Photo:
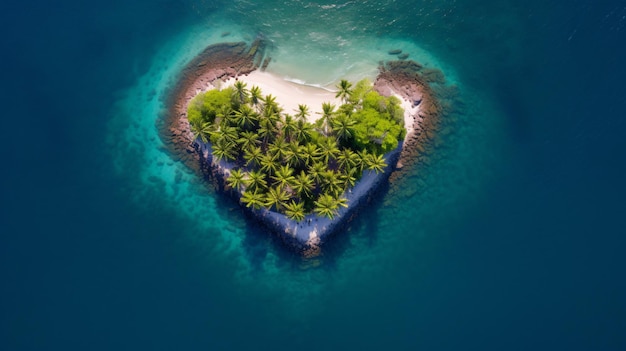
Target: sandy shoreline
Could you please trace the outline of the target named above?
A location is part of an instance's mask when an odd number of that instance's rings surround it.
[[[256,70],[246,75],[238,76],[237,79],[246,83],[249,90],[253,86],[258,86],[261,90],[264,96],[271,94],[275,97],[277,102],[283,109],[283,113],[294,115],[297,113],[299,104],[308,105],[310,114],[307,119],[311,123],[318,119],[321,115],[322,109],[322,103],[329,102],[338,107],[341,103],[340,99],[335,98],[335,93],[324,89],[305,85],[286,80],[279,76],[272,73]],[[223,87],[231,86],[236,82],[235,78],[231,78],[222,84]]]
[[[177,85],[172,90],[167,98],[168,111],[164,124],[160,126],[163,138],[170,151],[191,167],[216,180],[216,185],[224,191],[224,180],[232,166],[224,161],[217,164],[211,163],[211,146],[194,142],[186,116],[186,108],[189,101],[200,92],[219,86],[223,87],[234,84],[236,78],[246,82],[248,89],[255,85],[261,88],[264,95],[272,94],[283,108],[285,113],[294,114],[299,104],[309,105],[310,121],[318,120],[322,102],[330,102],[339,107],[340,101],[334,97],[335,93],[324,89],[295,83],[273,74],[258,70],[265,61],[262,45],[256,42],[250,48],[243,43],[227,43],[210,46],[184,69]],[[315,254],[328,236],[347,223],[359,207],[367,203],[369,198],[379,185],[391,175],[396,167],[401,168],[422,152],[429,141],[437,125],[436,121],[439,109],[427,81],[418,71],[422,67],[411,61],[391,61],[380,67],[380,73],[374,83],[374,88],[383,95],[395,95],[401,99],[405,114],[405,125],[407,132],[404,142],[395,150],[385,155],[388,166],[384,173],[378,174],[366,171],[357,185],[346,193],[350,207],[341,210],[333,220],[309,214],[302,223],[297,223],[278,213],[265,210],[251,211],[261,222],[280,235],[289,246],[302,250],[306,254]]]

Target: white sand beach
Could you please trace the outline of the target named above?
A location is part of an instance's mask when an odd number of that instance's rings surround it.
[[[299,104],[308,105],[310,114],[307,120],[313,122],[320,118],[322,110],[322,103],[329,102],[333,104],[338,108],[341,104],[341,100],[335,97],[335,92],[318,87],[301,84],[286,80],[275,74],[256,70],[247,75],[238,77],[239,80],[247,83],[247,90],[257,85],[265,96],[270,94],[276,97],[276,101],[283,109],[283,113],[294,115],[297,113]],[[222,87],[234,86],[235,78],[231,78],[222,84]]]
[[[411,102],[404,98],[399,94],[392,91],[394,96],[398,98],[401,102],[401,106],[404,111],[404,124],[406,131],[406,136],[403,142],[404,145],[408,139],[407,137],[413,134],[415,130],[415,120],[419,115],[420,105],[413,105]]]

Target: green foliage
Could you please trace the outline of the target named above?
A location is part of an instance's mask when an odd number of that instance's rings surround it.
[[[236,81],[233,87],[233,92],[232,90],[231,98],[235,106],[239,107],[240,106],[247,102],[249,97],[250,92],[247,88],[247,84],[241,81]]]
[[[315,202],[315,206],[314,210],[318,215],[327,217],[331,219],[337,214],[338,206],[339,208],[339,203],[336,198],[328,194],[322,194]]]
[[[287,217],[298,222],[302,221],[305,217],[304,204],[302,203],[298,203],[292,200],[291,202],[285,205],[285,213]]]
[[[224,106],[231,107],[231,97],[233,93],[233,88],[228,88],[223,90],[219,90],[215,89],[199,94],[190,101],[187,112],[189,122],[200,120],[204,122],[214,123],[218,113]]]
[[[335,97],[340,98],[345,102],[347,102],[352,94],[352,89],[351,91],[352,83],[344,79],[343,78],[337,86],[338,90]]]
[[[305,121],[310,114],[308,106],[303,104],[299,104],[296,116],[300,121]]]
[[[354,139],[355,146],[359,149],[366,149],[371,152],[382,154],[386,153],[396,148],[399,141],[403,139],[405,134],[405,130],[403,125],[403,111],[396,97],[384,97],[373,91],[364,94],[362,102],[363,108],[353,113],[353,118],[357,121],[353,127],[354,133]],[[398,114],[402,115],[398,118]],[[399,119],[402,123],[398,122]]]
[[[285,189],[279,185],[275,187],[271,187],[266,194],[265,205],[269,208],[275,207],[278,211],[285,207],[285,205],[289,199],[289,195]]]
[[[227,181],[227,184],[233,189],[237,189],[235,190],[240,191],[244,185],[244,173],[239,169],[233,169],[230,174],[226,181]]]
[[[377,154],[379,155],[369,154],[367,159],[366,162],[368,169],[373,170],[377,173],[382,173],[387,165],[383,157],[383,155]]]
[[[358,106],[362,105],[362,100],[364,95],[369,92],[373,90],[373,85],[368,79],[364,79],[356,83],[352,89],[352,93],[349,97],[348,101],[353,105]]]
[[[266,177],[265,173],[264,173],[260,171],[252,171],[248,173],[248,176],[245,182],[249,189],[256,191],[258,190],[262,192],[263,191],[267,188],[267,184]]]
[[[253,86],[250,90],[250,102],[251,104],[255,109],[258,112],[262,101],[262,94],[260,88],[257,86]]]
[[[342,141],[347,141],[351,139],[353,135],[354,131],[354,126],[356,125],[356,121],[352,117],[345,114],[340,114],[335,118],[331,121],[332,127],[333,132],[337,135],[338,139]]]
[[[242,194],[241,201],[241,202],[245,204],[247,208],[253,207],[251,208],[258,209],[264,207],[265,203],[264,201],[265,199],[264,195],[256,190],[253,191],[247,190]]]
[[[207,143],[211,133],[212,133],[214,128],[212,124],[208,122],[204,122],[200,119],[195,119],[192,121],[190,121],[190,129],[194,136],[194,140],[199,139],[203,142]]]
[[[207,121],[205,122],[202,117],[202,111],[201,113],[202,104],[202,100],[201,93],[195,97],[189,102],[187,110],[187,114],[188,120],[191,126],[201,126],[205,123],[213,123]]]
[[[366,79],[355,84],[342,80],[338,86],[337,96],[343,100],[343,104],[338,107],[327,102],[323,104],[319,119],[313,124],[306,121],[309,111],[307,106],[301,104],[293,116],[284,113],[273,95],[263,95],[260,89],[254,85],[249,91],[245,83],[237,82],[236,86],[220,90],[212,90],[199,94],[190,103],[187,112],[192,131],[198,140],[211,143],[211,150],[216,161],[224,159],[235,165],[226,181],[230,187],[242,192],[241,203],[250,208],[271,208],[283,213],[293,220],[300,221],[310,212],[331,218],[335,216],[340,207],[347,207],[347,200],[342,194],[355,184],[365,168],[381,173],[386,166],[383,154],[394,149],[404,137],[403,116],[400,101],[394,97],[384,97],[373,91],[371,83]]]

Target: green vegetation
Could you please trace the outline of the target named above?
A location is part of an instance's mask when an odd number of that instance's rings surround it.
[[[404,137],[403,112],[398,99],[394,97],[383,97],[373,90],[370,81],[363,80],[354,85],[343,79],[338,85],[337,97],[344,103],[338,107],[330,103],[323,103],[321,117],[313,125],[306,120],[310,114],[308,105],[300,105],[294,116],[284,112],[276,102],[276,98],[270,95],[264,96],[259,88],[255,86],[248,90],[246,83],[239,81],[232,87],[221,90],[210,90],[195,97],[188,106],[188,117],[191,129],[196,139],[206,143],[210,141],[215,161],[226,160],[235,165],[226,181],[229,187],[242,193],[241,201],[245,206],[258,209],[263,207],[281,212],[293,220],[300,221],[310,212],[333,219],[340,207],[348,207],[343,193],[355,184],[366,168],[381,173],[386,166],[383,155],[394,149]]]

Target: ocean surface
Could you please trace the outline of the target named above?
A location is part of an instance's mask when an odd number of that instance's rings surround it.
[[[309,1],[69,1],[48,2],[4,0],[0,6],[2,54],[0,96],[3,108],[0,228],[0,349],[5,350],[506,350],[626,350],[626,170],[626,3],[622,1],[453,0]],[[331,88],[338,79],[374,76],[379,61],[389,59],[388,50],[399,48],[424,65],[444,71],[448,85],[458,88],[448,127],[428,165],[407,170],[409,176],[393,184],[344,231],[332,238],[319,257],[307,260],[291,252],[260,227],[242,217],[236,203],[215,193],[209,184],[172,157],[163,146],[156,126],[165,111],[162,99],[186,62],[212,42],[251,40],[261,34],[271,43],[271,72],[302,83]]]

